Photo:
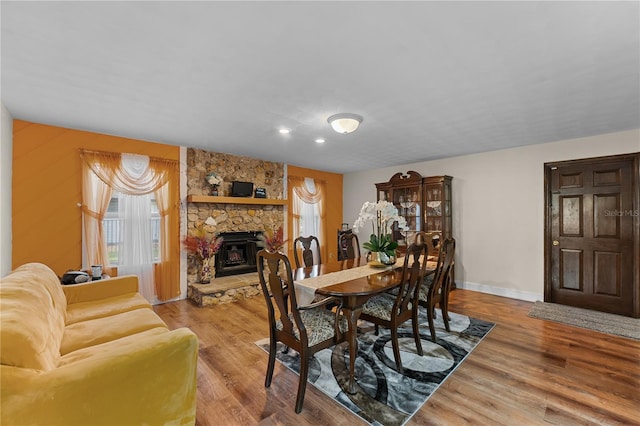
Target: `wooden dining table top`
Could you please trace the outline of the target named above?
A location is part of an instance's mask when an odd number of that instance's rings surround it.
[[[299,282],[305,279],[316,277],[334,272],[361,267],[366,267],[370,269],[370,273],[365,276],[340,282],[317,288],[316,291],[319,294],[333,296],[344,296],[348,295],[359,296],[371,295],[385,291],[399,285],[402,274],[402,259],[399,259],[393,267],[379,268],[368,266],[366,258],[367,257],[363,256],[359,258],[340,261],[334,261],[319,265],[315,265],[311,267],[299,268],[295,270],[294,280]]]

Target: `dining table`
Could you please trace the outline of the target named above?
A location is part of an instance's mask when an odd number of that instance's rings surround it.
[[[402,270],[404,258],[399,258],[394,265],[382,268],[369,265],[365,256],[359,258],[336,261],[295,269],[294,284],[297,302],[301,306],[312,302],[317,295],[334,297],[340,299],[342,312],[348,323],[347,338],[349,354],[349,373],[348,392],[352,394],[356,392],[355,375],[355,362],[358,351],[357,332],[357,323],[364,305],[369,298],[399,286],[402,279]],[[427,265],[427,275],[435,270],[435,262],[429,259]]]

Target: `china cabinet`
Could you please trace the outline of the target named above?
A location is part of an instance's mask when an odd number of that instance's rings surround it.
[[[439,176],[423,177],[415,171],[409,171],[406,175],[402,173],[395,173],[388,182],[376,183],[377,199],[391,201],[396,207],[400,215],[405,217],[409,230],[402,233],[395,225],[392,238],[402,246],[413,241],[415,235],[419,230],[436,234],[441,238],[452,238],[452,205],[451,176]]]
[[[423,205],[422,199],[423,195],[422,182],[423,178],[420,174],[414,171],[410,171],[405,175],[402,173],[395,173],[388,182],[376,184],[378,201],[385,200],[393,203],[398,210],[399,215],[405,217],[409,230],[403,232],[394,223],[393,234],[393,239],[401,246],[406,245],[407,241],[411,242],[417,232],[423,230],[423,221],[422,217]]]

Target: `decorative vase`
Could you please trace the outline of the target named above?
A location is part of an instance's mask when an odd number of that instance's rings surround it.
[[[210,257],[204,258],[202,260],[202,267],[200,271],[200,283],[206,284],[210,282],[215,273],[215,255]]]
[[[212,185],[211,191],[211,195],[213,196],[217,196],[219,195],[218,190],[218,185]]]
[[[391,256],[384,252],[370,252],[368,255],[368,265],[381,268],[387,267],[395,264],[397,259],[395,255]]]

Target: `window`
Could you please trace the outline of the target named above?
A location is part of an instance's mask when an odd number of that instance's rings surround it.
[[[179,240],[179,163],[174,160],[155,158],[139,155],[82,150],[81,155],[83,162],[83,265],[104,265],[108,274],[112,266],[117,266],[118,275],[138,275],[140,292],[152,303],[156,300],[167,300],[180,295],[179,269],[180,246],[174,243]]]
[[[125,195],[118,192],[114,192],[111,199],[103,220],[103,227],[107,247],[108,265],[113,266],[124,265],[128,263],[126,257],[126,251],[125,246],[130,238],[139,238],[149,236],[145,239],[150,248],[150,257],[149,262],[142,263],[156,263],[160,261],[160,216],[155,197],[141,196],[147,198],[143,202],[148,208],[149,218],[143,217],[139,224],[142,229],[138,229],[137,232],[125,232],[129,229],[124,222],[127,216]]]
[[[325,227],[324,222],[325,201],[324,197],[326,185],[324,181],[317,181],[311,178],[307,178],[289,176],[288,180],[291,190],[293,212],[292,213],[292,239],[302,236],[308,236],[313,235],[317,237],[320,243],[321,258],[326,258],[326,236],[324,232]],[[315,251],[313,256],[316,257]]]

